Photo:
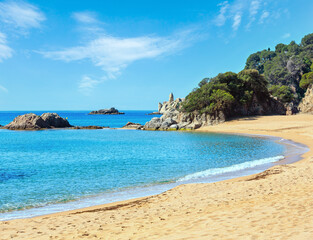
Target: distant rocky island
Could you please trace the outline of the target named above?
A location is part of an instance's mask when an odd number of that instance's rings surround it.
[[[101,109],[96,111],[92,111],[88,114],[93,115],[99,114],[106,115],[117,115],[124,114],[126,113],[120,112],[115,108],[113,107],[109,109]]]

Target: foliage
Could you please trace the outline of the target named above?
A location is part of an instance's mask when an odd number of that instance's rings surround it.
[[[293,41],[288,44],[280,43],[276,45],[274,52],[267,50],[259,51],[250,55],[247,59],[245,69],[255,69],[264,74],[265,78],[269,83],[271,85],[287,85],[295,97],[294,100],[298,103],[303,96],[304,92],[302,88],[301,90],[300,83],[301,79],[305,74],[313,71],[313,33],[303,37],[300,45]],[[305,88],[307,80],[301,82],[303,82],[304,89]]]
[[[281,102],[286,103],[291,102],[294,98],[294,96],[290,88],[291,87],[289,87],[285,85],[272,85],[269,89],[269,91],[273,96],[278,98]]]
[[[199,84],[200,87],[193,90],[186,98],[186,100],[183,104],[182,110],[188,112],[198,111],[201,113],[217,114],[220,110],[227,114],[236,105],[242,106],[251,104],[254,95],[260,98],[268,97],[269,95],[267,88],[267,82],[264,77],[257,70],[253,70],[244,70],[237,74],[232,72],[228,72],[220,74],[213,78],[205,84]]]
[[[300,82],[300,86],[302,89],[306,89],[310,86],[309,85],[313,83],[313,72],[309,72],[311,73],[307,73],[303,75],[301,80]]]

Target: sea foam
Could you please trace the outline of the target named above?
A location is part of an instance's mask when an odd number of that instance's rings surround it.
[[[283,156],[277,156],[275,157],[265,158],[246,162],[229,166],[228,167],[218,168],[213,168],[203,171],[202,171],[187,175],[177,180],[177,182],[180,182],[194,180],[205,178],[221,174],[229,173],[238,171],[255,167],[261,165],[278,161],[283,159],[285,157]]]

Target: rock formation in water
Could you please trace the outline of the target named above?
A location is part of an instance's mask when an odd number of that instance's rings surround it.
[[[300,103],[298,107],[299,111],[302,113],[313,113],[313,84],[311,84],[308,88],[305,94],[305,96]]]
[[[18,116],[10,123],[3,127],[3,128],[13,130],[35,130],[51,128],[64,128],[71,127],[71,126],[67,120],[63,118],[61,118],[58,114],[54,113],[45,113],[40,116],[37,115],[32,113],[27,114]]]
[[[109,109],[101,109],[97,111],[93,111],[88,114],[94,115],[93,114],[113,115],[126,114],[122,112],[120,112],[115,108],[113,107]]]
[[[136,129],[140,129],[144,126],[138,123],[127,122],[127,124],[121,128]]]
[[[89,126],[77,126],[73,127],[73,129],[77,129],[86,130],[86,129],[89,130],[94,130],[108,128],[110,127],[106,127],[98,126],[91,125]]]

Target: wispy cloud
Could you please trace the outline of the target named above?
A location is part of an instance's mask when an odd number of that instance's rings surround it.
[[[7,44],[6,36],[5,34],[0,32],[0,62],[1,62],[5,59],[7,59],[11,57],[12,57],[13,51]]]
[[[85,12],[76,12],[72,14],[72,17],[77,21],[81,23],[90,24],[94,23],[98,23],[97,16],[96,18],[96,13],[87,11],[83,11]]]
[[[21,1],[5,1],[0,3],[0,17],[1,21],[14,27],[17,28],[23,29],[38,28],[41,26],[41,22],[45,20],[46,19],[44,14],[35,6],[25,2]]]
[[[219,7],[219,11],[217,15],[214,20],[215,25],[219,27],[225,26],[226,22],[230,23],[233,31],[235,32],[239,29],[241,25],[245,25],[245,30],[249,30],[253,23],[262,24],[264,23],[266,19],[270,17],[272,11],[275,12],[271,7],[268,0],[236,0],[232,1],[228,0],[218,5]]]
[[[58,51],[46,51],[40,52],[44,57],[67,62],[83,60],[89,60],[96,66],[101,67],[106,73],[106,77],[111,78],[115,78],[121,71],[123,69],[133,62],[144,59],[151,59],[174,53],[188,46],[188,44],[193,39],[190,31],[184,31],[167,37],[145,36],[130,38],[121,38],[105,35],[88,42],[84,45],[72,47]]]
[[[260,18],[259,23],[262,24],[264,23],[265,19],[267,19],[269,16],[270,15],[268,11],[263,11],[263,12]]]
[[[283,35],[282,38],[285,39],[290,37],[292,35],[289,33],[287,33]]]
[[[222,3],[217,6],[221,6],[220,7],[219,15],[216,17],[215,22],[217,26],[223,26],[225,23],[227,18],[226,13],[229,7],[228,1],[226,1]]]
[[[8,93],[8,89],[1,85],[0,86],[0,91],[7,93]]]
[[[241,13],[238,13],[234,16],[233,21],[232,27],[234,31],[237,31],[241,23],[241,17],[242,19]]]
[[[102,82],[105,80],[97,80],[93,79],[90,77],[86,75],[85,76],[84,75],[80,81],[79,80],[78,86],[78,90],[83,94],[87,96],[89,96],[92,92],[94,88]]]

